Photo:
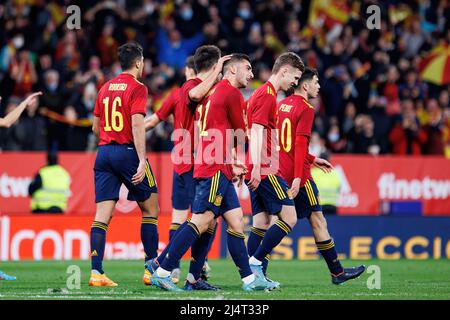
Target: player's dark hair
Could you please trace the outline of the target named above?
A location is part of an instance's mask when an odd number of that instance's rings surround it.
[[[232,55],[231,53],[231,58],[224,63],[223,68],[223,73],[225,73],[229,67],[230,66],[237,62],[245,60],[251,63],[250,57],[248,55],[241,53],[233,53]]]
[[[143,56],[143,50],[141,46],[135,42],[131,42],[123,45],[119,47],[118,52],[119,61],[121,66],[122,70],[127,70],[133,67],[133,65],[136,61],[137,60],[142,58]]]
[[[302,83],[312,80],[316,75],[318,78],[318,74],[317,70],[312,68],[306,67],[302,74],[302,75],[299,80],[297,86],[294,86],[295,89],[297,89],[301,87]]]
[[[195,70],[194,56],[190,56],[186,59],[185,64],[185,66],[188,68],[193,69],[195,72],[196,68]]]
[[[281,54],[276,60],[272,69],[272,74],[276,74],[282,67],[288,65],[294,68],[298,69],[303,72],[305,68],[305,66],[302,60],[296,53],[292,52],[288,52]]]
[[[207,71],[215,65],[219,59],[221,55],[220,49],[216,46],[212,45],[205,45],[200,47],[195,51],[194,58],[195,69],[198,74],[203,71]]]

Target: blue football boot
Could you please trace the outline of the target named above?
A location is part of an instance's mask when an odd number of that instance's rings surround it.
[[[216,291],[220,290],[220,288],[216,286],[214,286],[210,284],[206,281],[201,278],[194,283],[192,283],[186,280],[185,284],[183,289],[186,291],[203,290],[212,291]]]
[[[332,283],[336,285],[339,285],[349,280],[354,279],[358,277],[365,271],[365,266],[363,265],[357,266],[359,267],[344,268],[343,272],[338,275],[333,275],[332,273],[331,280],[332,278]]]

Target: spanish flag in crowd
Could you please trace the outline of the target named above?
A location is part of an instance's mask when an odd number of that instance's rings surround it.
[[[308,25],[314,29],[324,26],[328,29],[332,28],[337,24],[345,24],[348,20],[352,11],[347,1],[337,0],[313,0],[311,2],[309,15],[308,20]]]
[[[429,54],[421,61],[420,66],[420,74],[422,79],[429,82],[433,83],[437,85],[444,85],[450,83],[450,47],[449,43],[441,42],[440,44],[433,48]]]

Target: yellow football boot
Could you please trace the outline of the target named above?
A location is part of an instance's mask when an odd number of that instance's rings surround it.
[[[152,285],[151,278],[152,275],[148,269],[145,269],[145,271],[143,277],[143,282],[144,284],[149,286]]]
[[[119,285],[110,279],[104,274],[97,274],[91,273],[91,276],[89,282],[89,286],[99,287],[103,286],[110,287],[115,287]]]

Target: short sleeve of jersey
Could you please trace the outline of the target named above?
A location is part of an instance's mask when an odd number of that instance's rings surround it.
[[[134,89],[130,99],[131,111],[131,115],[136,114],[141,114],[146,115],[146,104],[148,92],[147,87],[144,85],[140,85]]]
[[[274,108],[276,108],[276,102],[273,96],[267,94],[256,98],[254,102],[252,113],[252,119],[250,119],[251,123],[255,123],[268,127],[270,118],[273,112]]]
[[[314,114],[314,109],[308,107],[300,114],[297,125],[296,131],[296,135],[299,136],[305,136],[310,137],[315,113]]]
[[[195,79],[184,82],[186,83],[182,86],[180,91],[179,96],[180,105],[183,107],[188,107],[192,104],[198,105],[197,104],[189,98],[189,94],[190,90],[197,86],[200,82],[195,81]]]
[[[179,88],[171,92],[169,96],[165,99],[161,107],[156,113],[156,114],[161,121],[165,121],[170,115],[174,113],[175,106],[176,104],[176,96],[178,93]]]

